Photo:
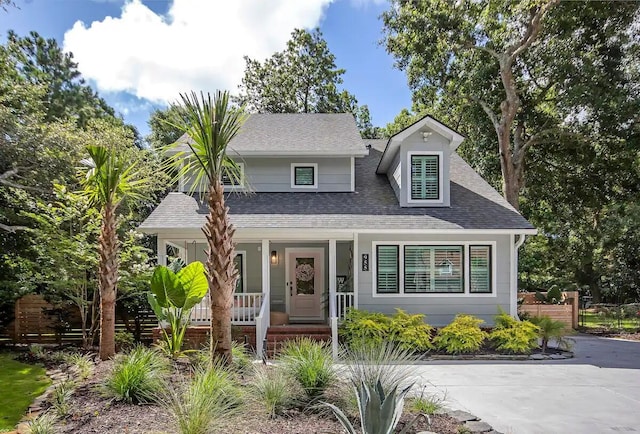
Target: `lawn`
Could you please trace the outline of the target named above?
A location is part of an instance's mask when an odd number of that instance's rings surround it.
[[[580,324],[588,328],[598,328],[617,329],[619,328],[618,319],[611,315],[606,315],[588,311],[580,314]],[[624,318],[620,320],[620,326],[624,331],[631,332],[638,330],[640,327],[640,322],[638,319]]]
[[[45,374],[45,369],[39,366],[26,364],[13,360],[13,355],[4,353],[0,355],[0,398],[0,432],[13,430],[24,414],[33,400],[45,391],[50,382],[49,378]]]

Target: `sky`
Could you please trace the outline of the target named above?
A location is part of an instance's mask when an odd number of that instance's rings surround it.
[[[10,8],[4,13],[0,8],[0,41],[5,42],[8,29],[24,36],[32,30],[44,37],[56,39],[63,49],[72,53],[84,78],[127,122],[136,126],[144,136],[149,132],[147,121],[152,110],[164,107],[178,98],[179,93],[191,90],[213,91],[221,88],[236,93],[244,72],[244,55],[263,61],[277,51],[282,51],[294,28],[320,28],[331,52],[336,56],[336,67],[345,69],[343,88],[356,96],[360,104],[368,104],[374,125],[385,126],[404,108],[411,106],[411,96],[405,74],[393,67],[393,59],[379,42],[382,38],[382,23],[378,16],[389,7],[386,0],[14,0],[18,8]]]

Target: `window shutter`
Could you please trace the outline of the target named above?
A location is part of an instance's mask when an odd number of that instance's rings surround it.
[[[244,289],[243,278],[243,254],[238,252],[234,258],[234,263],[235,267],[238,272],[238,279],[237,277],[235,292],[238,293],[242,293]]]
[[[436,200],[440,199],[439,194],[439,155],[413,155],[411,158],[411,200]]]
[[[377,283],[376,287],[378,293],[399,293],[399,247],[396,245],[377,245],[376,262]]]
[[[470,262],[470,293],[492,293],[491,276],[491,246],[470,246],[469,250]]]
[[[314,173],[314,167],[295,167],[295,185],[301,185],[310,186],[314,185],[315,178]]]

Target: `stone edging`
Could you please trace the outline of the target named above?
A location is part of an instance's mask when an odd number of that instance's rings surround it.
[[[444,360],[508,360],[516,361],[529,360],[560,360],[573,358],[574,354],[570,352],[563,352],[560,354],[542,354],[538,353],[530,355],[513,355],[491,354],[469,355],[431,355],[424,358],[423,361]]]
[[[467,412],[459,410],[444,411],[443,414],[451,417],[464,424],[463,426],[470,432],[474,433],[502,434],[493,429],[491,425],[483,421],[479,418]],[[422,431],[417,434],[437,434],[430,431]]]

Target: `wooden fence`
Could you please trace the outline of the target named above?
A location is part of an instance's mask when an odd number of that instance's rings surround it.
[[[8,327],[8,334],[12,343],[66,344],[81,344],[82,338],[81,325],[78,310],[72,306],[55,306],[47,301],[40,295],[31,294],[17,300],[15,306],[15,319]],[[151,311],[144,311],[138,318],[140,335],[142,342],[151,342],[153,338],[153,328],[157,327],[158,323],[156,318]],[[135,323],[134,319],[127,320],[118,316],[116,320],[116,332],[123,331],[135,332]]]
[[[579,295],[577,291],[568,291],[563,293],[565,304],[553,305],[555,304],[543,304],[535,298],[535,293],[525,293],[519,294],[519,298],[524,298],[523,304],[519,305],[519,311],[528,313],[531,316],[548,316],[555,320],[564,322],[568,326],[574,329],[578,327],[579,301]]]

